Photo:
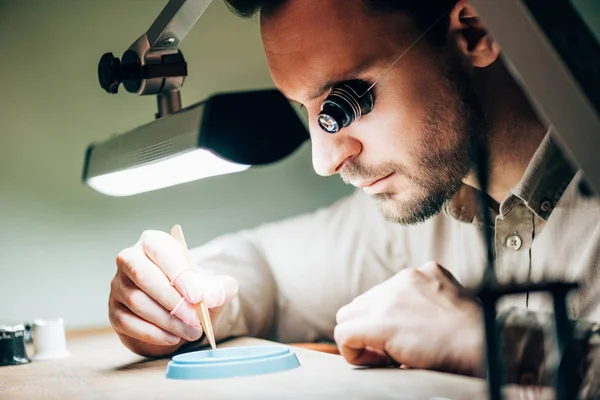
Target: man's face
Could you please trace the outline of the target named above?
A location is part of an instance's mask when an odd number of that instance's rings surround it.
[[[409,17],[401,13],[374,13],[360,0],[341,1],[331,0],[307,1],[303,0],[289,0],[273,15],[262,18],[261,26],[263,41],[271,74],[277,87],[289,98],[304,105],[308,113],[313,151],[313,164],[317,173],[325,176],[339,173],[344,181],[359,187],[378,200],[382,211],[387,219],[406,224],[421,222],[436,214],[460,187],[471,166],[468,155],[468,144],[472,137],[485,136],[482,114],[478,107],[478,99],[471,87],[469,73],[455,46],[434,47],[426,40],[422,40],[390,70],[393,61],[417,39],[421,32],[415,29]],[[336,134],[325,133],[315,121],[332,83],[355,79],[371,84],[382,77],[372,91],[376,102],[373,111]]]

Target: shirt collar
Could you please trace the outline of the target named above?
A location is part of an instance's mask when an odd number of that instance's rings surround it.
[[[521,180],[508,195],[497,210],[491,207],[492,221],[498,215],[507,215],[517,203],[522,202],[533,212],[542,219],[547,220],[558,202],[564,191],[575,175],[576,171],[567,160],[558,146],[552,138],[552,129],[545,137],[532,158]],[[462,222],[480,225],[482,220],[477,201],[478,190],[468,185],[463,185],[459,192],[445,205],[444,212],[451,217]]]

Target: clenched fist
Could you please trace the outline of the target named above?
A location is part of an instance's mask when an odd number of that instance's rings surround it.
[[[350,364],[380,366],[394,362],[412,367],[473,375],[481,375],[484,336],[480,306],[476,301],[463,295],[464,290],[447,270],[435,263],[428,263],[420,268],[403,270],[390,279],[373,288],[339,310],[334,336],[341,353]]]
[[[169,354],[176,350],[186,342],[198,340],[202,335],[202,330],[198,316],[193,305],[204,300],[214,321],[224,306],[237,294],[238,284],[233,278],[226,276],[216,276],[200,267],[191,266],[182,245],[168,233],[157,231],[145,231],[135,245],[121,251],[117,257],[117,272],[112,281],[109,299],[109,316],[111,323],[124,345],[137,354],[148,356],[160,356]]]

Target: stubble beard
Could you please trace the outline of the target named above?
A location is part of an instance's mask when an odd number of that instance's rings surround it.
[[[389,162],[373,167],[350,163],[341,173],[342,177],[347,183],[351,177],[380,177],[394,173],[406,177],[410,184],[410,193],[399,194],[392,191],[379,193],[372,196],[377,202],[379,210],[388,221],[404,225],[413,225],[423,223],[439,213],[461,188],[463,179],[472,171],[473,162],[470,156],[471,146],[484,142],[489,129],[479,98],[466,72],[456,67],[444,72],[447,90],[439,103],[432,104],[422,122],[421,138],[411,158],[416,161],[416,166],[411,168]]]

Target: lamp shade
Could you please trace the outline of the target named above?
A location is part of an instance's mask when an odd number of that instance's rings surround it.
[[[266,165],[283,159],[296,150],[309,136],[303,122],[284,96],[278,90],[259,90],[253,91],[217,94],[201,102],[122,134],[115,135],[102,142],[91,144],[86,151],[83,173],[83,181],[94,190],[110,196],[127,196],[159,189],[203,178],[242,171],[254,165]]]

